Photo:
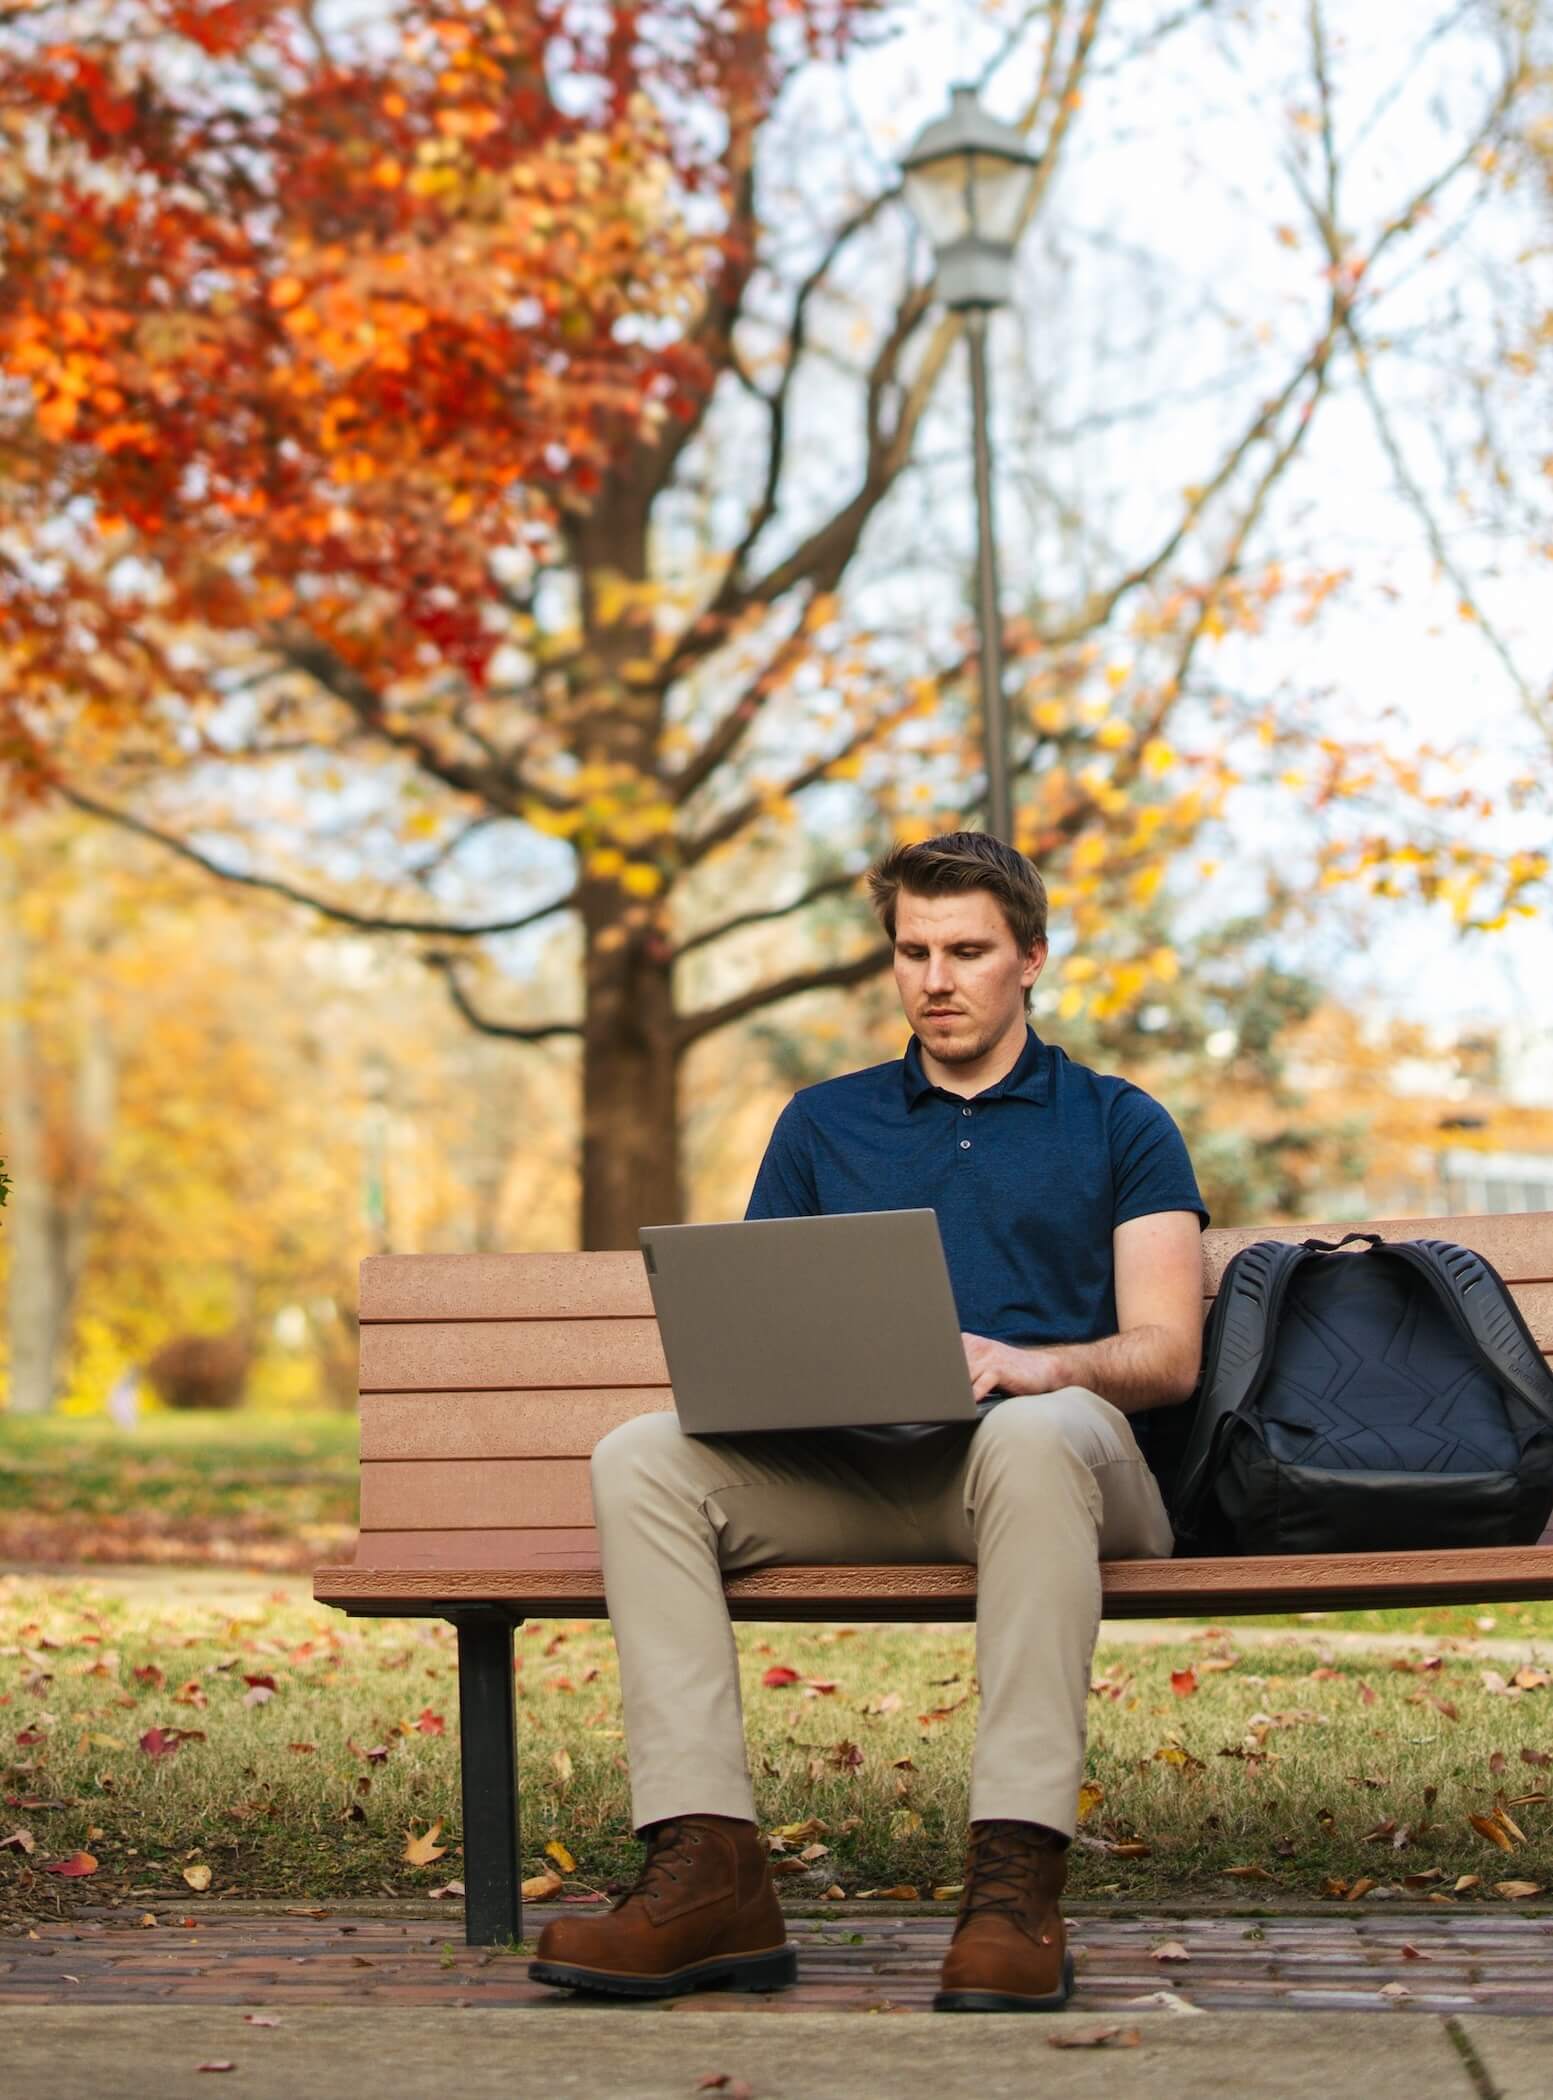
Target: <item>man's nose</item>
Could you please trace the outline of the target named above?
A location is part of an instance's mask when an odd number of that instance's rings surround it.
[[[934,955],[930,952],[925,973],[924,988],[930,993],[948,992],[953,990],[954,978],[950,957],[946,955]]]

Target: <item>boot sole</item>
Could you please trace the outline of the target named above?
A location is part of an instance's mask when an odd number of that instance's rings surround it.
[[[1074,1962],[1070,1952],[1064,1955],[1062,1988],[1059,1992],[1042,1995],[1025,1995],[966,1989],[938,1991],[932,2004],[935,2011],[962,2012],[1056,2012],[1064,2009],[1075,1988]]]
[[[692,1965],[660,1976],[601,1971],[564,1963],[533,1961],[528,1966],[529,1979],[561,1987],[643,1998],[661,1997],[721,1986],[733,1991],[771,1991],[789,1987],[797,1982],[797,1948],[790,1943],[783,1948],[764,1953],[725,1957]]]

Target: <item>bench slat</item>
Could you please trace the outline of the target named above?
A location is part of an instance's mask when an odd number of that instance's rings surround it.
[[[669,1410],[674,1402],[668,1386],[656,1387],[534,1389],[522,1392],[396,1392],[363,1395],[360,1412],[360,1455],[362,1462],[417,1462],[428,1459],[585,1458],[608,1430],[642,1413]]]
[[[446,1397],[451,1391],[518,1392],[560,1388],[667,1387],[668,1372],[655,1319],[617,1317],[608,1319],[437,1321],[386,1323],[361,1330],[361,1393],[409,1392]],[[1553,1283],[1517,1285],[1513,1294],[1542,1352],[1553,1353]]]
[[[367,1257],[361,1264],[359,1311],[364,1325],[387,1321],[649,1317],[653,1307],[640,1254],[624,1250],[598,1252],[386,1255]],[[1349,1229],[1375,1230],[1388,1238],[1445,1238],[1483,1253],[1510,1283],[1553,1281],[1553,1211],[1472,1217],[1387,1220],[1367,1224],[1306,1222],[1283,1225],[1211,1229],[1203,1235],[1205,1282],[1212,1294],[1231,1255],[1257,1240],[1339,1239]]]
[[[1108,1618],[1250,1614],[1300,1608],[1337,1609],[1358,1604],[1502,1601],[1553,1597],[1553,1545],[1461,1551],[1101,1563],[1105,1612]],[[743,1619],[969,1620],[975,1616],[975,1568],[964,1564],[771,1566],[727,1578],[725,1588],[733,1617]],[[449,1604],[503,1604],[526,1617],[603,1617],[602,1583],[596,1567],[478,1567],[456,1565],[327,1567],[315,1571],[314,1596],[347,1611],[439,1612]]]
[[[465,1324],[429,1321],[362,1328],[359,1383],[363,1394],[376,1391],[456,1389],[517,1390],[542,1387],[667,1386],[667,1369],[655,1319],[489,1321]]]
[[[399,1530],[457,1531],[467,1528],[520,1524],[542,1528],[594,1524],[587,1458],[466,1459],[363,1463],[360,1469],[361,1526],[364,1531]]]

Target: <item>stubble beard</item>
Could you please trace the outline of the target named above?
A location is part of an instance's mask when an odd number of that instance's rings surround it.
[[[931,1046],[931,1055],[942,1065],[970,1064],[979,1061],[992,1049],[1002,1031],[984,1029],[967,1043],[953,1042]]]

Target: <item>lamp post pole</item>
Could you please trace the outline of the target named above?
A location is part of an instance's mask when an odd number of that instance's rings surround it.
[[[986,347],[987,307],[974,305],[965,311],[970,358],[978,538],[978,606],[980,681],[987,789],[987,829],[994,837],[1012,844],[1013,828],[1006,698],[1003,687],[1002,645],[991,478],[990,427]]]

